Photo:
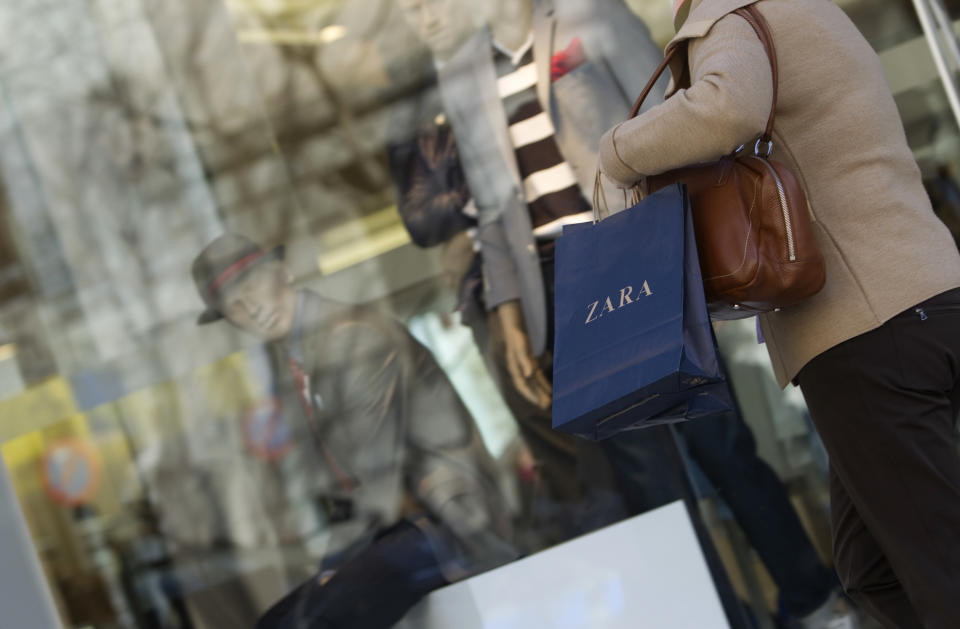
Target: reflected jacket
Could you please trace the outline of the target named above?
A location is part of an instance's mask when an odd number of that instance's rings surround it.
[[[300,291],[293,331],[272,347],[287,402],[301,405],[319,463],[314,490],[327,502],[351,505],[347,514],[329,515],[330,553],[347,552],[372,540],[376,534],[403,518],[411,518],[429,538],[446,576],[451,580],[515,559],[508,516],[496,483],[493,465],[469,414],[433,355],[398,324],[368,307],[343,305],[308,291]]]
[[[507,301],[520,300],[533,353],[539,355],[547,351],[547,315],[543,278],[523,184],[509,135],[507,118],[498,91],[490,32],[482,29],[437,70],[442,104],[455,136],[464,173],[478,212],[478,236],[483,260],[484,300],[489,310]],[[543,111],[551,117],[559,150],[574,172],[584,197],[591,200],[596,175],[599,138],[607,128],[626,117],[633,102],[662,57],[643,22],[620,0],[536,0],[533,18],[533,53],[537,77],[537,94]],[[584,60],[554,79],[551,65],[563,65],[564,53],[578,42],[582,45]],[[606,197],[624,199],[612,186]]]
[[[771,157],[787,165],[805,188],[817,241],[826,261],[826,284],[820,293],[795,306],[761,316],[761,324],[778,382],[785,387],[810,360],[838,344],[879,327],[894,316],[935,295],[960,286],[960,257],[950,234],[932,209],[879,58],[845,13],[830,0],[761,0],[755,6],[769,22],[777,52],[779,91]],[[673,78],[664,103],[608,131],[600,144],[604,172],[621,185],[630,185],[642,175],[657,174],[680,166],[716,160],[744,144],[752,146],[766,124],[772,98],[771,70],[763,45],[745,19],[729,13],[751,3],[743,0],[693,0],[689,17],[667,47],[684,46],[686,53],[675,56],[671,69]]]

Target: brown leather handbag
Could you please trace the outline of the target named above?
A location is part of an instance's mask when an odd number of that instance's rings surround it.
[[[825,262],[816,242],[808,203],[802,188],[787,166],[768,158],[773,149],[772,135],[778,95],[778,69],[772,36],[765,18],[752,5],[734,11],[752,26],[763,43],[770,61],[773,80],[773,102],[766,128],[752,148],[740,149],[716,162],[685,167],[647,178],[640,183],[642,194],[649,194],[676,182],[684,183],[688,189],[705,293],[711,316],[716,319],[734,319],[789,307],[817,293],[825,283]],[[677,52],[677,46],[671,48],[633,107],[630,118],[635,117],[654,84]]]

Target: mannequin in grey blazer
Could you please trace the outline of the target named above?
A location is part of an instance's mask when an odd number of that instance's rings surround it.
[[[498,95],[489,29],[481,29],[447,61],[439,63],[438,79],[443,105],[456,137],[462,163],[479,214],[478,236],[483,257],[485,302],[490,310],[505,303],[520,301],[531,355],[538,356],[547,351],[547,312],[544,287],[531,222],[502,103]],[[597,167],[599,137],[610,126],[626,118],[633,100],[662,57],[645,26],[620,0],[533,0],[533,52],[537,70],[537,91],[541,106],[551,117],[560,151],[572,168],[585,198],[591,199]],[[550,60],[576,38],[581,40],[587,61],[552,83]],[[622,198],[622,192],[611,188],[606,198]],[[666,83],[653,93],[663,94]],[[659,99],[651,98],[648,107]]]

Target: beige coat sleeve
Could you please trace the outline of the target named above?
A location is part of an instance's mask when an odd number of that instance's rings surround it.
[[[689,41],[688,54],[692,86],[677,92],[662,104],[613,128],[603,136],[600,146],[601,171],[622,187],[632,186],[644,175],[652,175],[683,166],[712,161],[757,138],[765,127],[772,100],[772,75],[764,47],[750,25],[740,16],[728,15],[716,23],[706,37]]]

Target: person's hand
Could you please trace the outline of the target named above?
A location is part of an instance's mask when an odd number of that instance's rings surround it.
[[[518,300],[503,303],[496,308],[505,340],[507,367],[516,390],[526,399],[540,409],[550,408],[552,396],[552,386],[543,373],[531,351],[528,337],[523,323],[521,306]]]

